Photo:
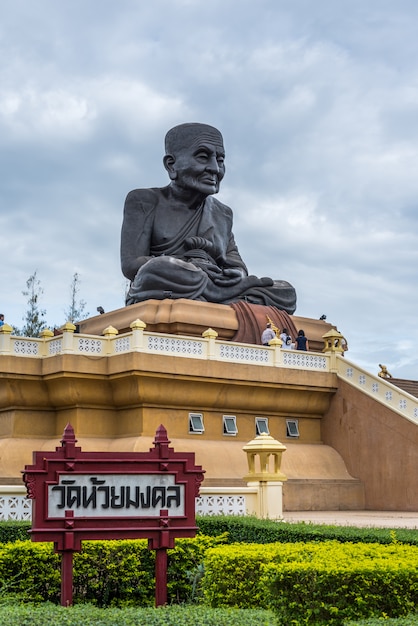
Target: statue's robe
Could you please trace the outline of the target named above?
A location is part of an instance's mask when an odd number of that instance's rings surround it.
[[[288,282],[250,276],[237,248],[232,231],[233,218],[231,209],[212,196],[208,196],[200,207],[191,211],[191,219],[181,226],[173,237],[163,241],[158,239],[154,222],[159,204],[166,193],[166,189],[137,189],[128,194],[125,204],[121,240],[121,260],[123,274],[132,281],[125,303],[131,304],[149,299],[182,298],[226,304],[242,300],[255,303],[275,306],[292,314],[296,307],[296,296],[294,288]],[[214,273],[203,271],[206,263],[208,268],[216,266],[220,271],[231,268],[239,268],[242,272],[242,277],[237,284],[226,286],[213,281]],[[166,220],[173,219],[168,210]],[[190,241],[195,242],[191,250]]]

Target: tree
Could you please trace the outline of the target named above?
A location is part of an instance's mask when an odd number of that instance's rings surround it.
[[[28,298],[27,304],[28,308],[25,315],[22,319],[26,322],[21,332],[22,336],[31,337],[38,337],[40,333],[47,325],[44,319],[46,312],[45,310],[39,308],[39,301],[43,293],[40,281],[37,276],[37,270],[27,279],[26,286],[28,288],[21,293]]]
[[[79,321],[84,318],[88,317],[89,313],[85,312],[86,302],[83,300],[78,300],[78,294],[80,286],[80,280],[79,275],[76,271],[73,276],[72,282],[70,288],[70,298],[71,298],[69,307],[65,311],[66,321],[70,322],[75,323]]]

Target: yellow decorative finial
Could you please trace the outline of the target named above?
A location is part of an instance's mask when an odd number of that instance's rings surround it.
[[[272,329],[275,333],[277,337],[280,335],[280,330],[274,323],[268,315],[266,315],[266,316],[268,323],[270,323]]]

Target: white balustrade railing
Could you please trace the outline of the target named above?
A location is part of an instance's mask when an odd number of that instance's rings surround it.
[[[256,488],[247,487],[237,488],[224,488],[201,488],[200,494],[196,499],[196,514],[201,515],[245,515],[254,511],[255,505],[254,503],[258,492]],[[26,490],[24,486],[20,487],[0,486],[0,521],[12,520],[31,521],[32,517],[32,501],[26,497]]]
[[[383,379],[368,372],[345,358],[337,357],[337,373],[340,378],[369,396],[383,404],[402,416],[418,425],[418,398],[415,397],[390,383],[390,380]]]
[[[104,330],[104,336],[79,334],[64,327],[62,335],[55,336],[49,331],[44,331],[42,338],[15,337],[0,327],[0,355],[5,354],[31,358],[44,358],[67,353],[92,356],[110,356],[123,353],[134,352],[208,360],[322,372],[334,372],[341,378],[418,425],[418,399],[387,381],[369,373],[334,352],[318,353],[284,349],[277,345],[265,346],[218,340],[215,332],[209,329],[200,337],[192,337],[145,331],[145,324],[138,320],[132,323],[130,332],[119,335],[116,329],[109,328]]]
[[[13,520],[26,520],[31,521],[32,515],[32,501],[26,497],[26,488],[23,486],[14,486],[2,485],[0,488],[0,521]]]
[[[203,515],[244,515],[254,513],[257,507],[256,501],[258,496],[258,488],[252,487],[244,487],[240,488],[236,487],[201,487],[200,494],[196,499],[196,514]]]
[[[293,369],[299,369],[321,371],[329,371],[330,366],[329,359],[329,355],[317,353],[292,350],[282,350],[283,358],[282,367],[289,367]]]
[[[205,495],[199,496],[196,500],[196,514],[203,515],[246,515],[246,500],[244,495],[213,495]]]
[[[183,356],[191,358],[207,358],[207,340],[203,339],[196,339],[171,335],[156,334],[144,333],[146,340],[146,346],[144,352],[163,354],[171,356]]]
[[[195,337],[149,332],[135,326],[134,322],[132,331],[119,336],[117,332],[104,332],[106,336],[79,334],[65,328],[61,336],[53,336],[48,330],[42,338],[17,337],[0,330],[0,353],[31,358],[46,358],[60,354],[75,354],[93,356],[109,356],[130,352],[138,352],[190,358],[215,360],[231,363],[240,363],[319,371],[330,371],[330,354],[314,353],[283,349],[278,346],[265,346],[218,340],[214,331],[206,331],[202,337]]]

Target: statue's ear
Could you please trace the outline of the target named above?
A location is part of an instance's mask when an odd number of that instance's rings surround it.
[[[171,180],[175,180],[177,177],[177,171],[176,171],[174,166],[175,162],[175,158],[173,155],[167,154],[166,154],[163,159],[163,163],[165,168],[167,171]]]

